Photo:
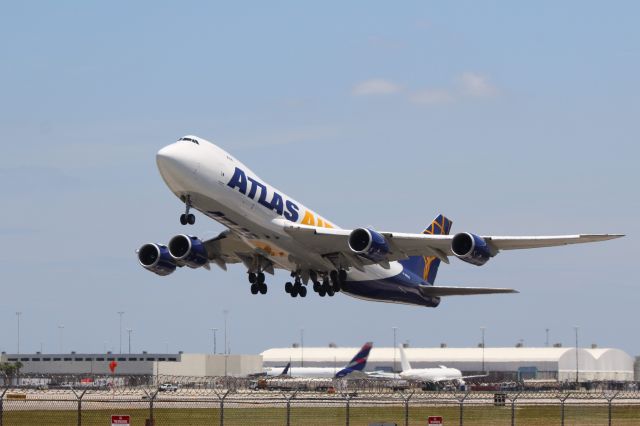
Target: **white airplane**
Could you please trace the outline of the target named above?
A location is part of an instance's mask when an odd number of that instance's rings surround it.
[[[213,263],[226,270],[229,263],[243,263],[247,269],[252,294],[268,292],[264,273],[273,274],[276,268],[291,271],[292,281],[285,283],[285,291],[293,297],[307,295],[307,283],[312,282],[314,291],[322,297],[341,291],[352,296],[370,300],[436,307],[443,296],[501,293],[516,293],[514,289],[436,286],[434,282],[440,261],[449,263],[449,256],[480,267],[502,250],[523,249],[602,241],[623,236],[615,234],[599,234],[548,236],[481,236],[467,232],[448,235],[452,222],[441,214],[421,233],[379,232],[371,228],[342,229],[321,215],[268,184],[241,162],[219,147],[197,136],[185,136],[157,152],[156,161],[161,175],[168,187],[185,205],[185,213],[179,217],[183,225],[195,223],[194,209],[230,228],[207,242],[186,233],[173,237],[167,245],[151,243],[145,244],[137,250],[139,262],[145,268],[159,275],[167,275],[175,271],[176,267],[207,268]]]
[[[362,347],[347,365],[340,369],[328,367],[292,367],[290,362],[284,369],[280,368],[265,368],[264,370],[267,376],[285,376],[293,378],[342,378],[354,372],[363,372],[372,346],[372,342],[367,342]]]
[[[426,368],[416,369],[412,368],[402,347],[399,347],[402,371],[399,373],[394,373],[382,371],[375,371],[366,373],[369,377],[378,378],[411,380],[431,383],[450,382],[460,385],[465,385],[464,379],[486,377],[486,375],[463,376],[460,370],[453,368],[449,368],[445,366],[439,366],[439,368]]]

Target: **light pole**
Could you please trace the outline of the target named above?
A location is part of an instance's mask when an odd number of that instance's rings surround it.
[[[213,353],[214,355],[217,353],[216,342],[216,332],[219,330],[216,328],[210,328],[210,329],[213,333]]]
[[[545,329],[546,335],[545,346],[548,347],[549,345],[549,330],[551,329],[547,328]]]
[[[303,359],[304,337],[304,330],[302,327],[300,330],[300,336],[301,360],[301,367],[305,366],[304,365],[303,363]]]
[[[17,318],[17,354],[20,354],[20,318],[22,314],[23,313],[19,311],[15,313]]]
[[[62,355],[63,351],[63,337],[64,325],[58,325],[59,333],[59,338],[60,352]]]
[[[133,330],[134,329],[128,328],[126,330],[128,333],[128,353],[131,354],[131,334]]]
[[[485,369],[485,327],[483,326],[480,327],[482,336],[481,340],[482,350],[482,372],[484,375]]]
[[[579,363],[578,342],[578,331],[579,327],[576,325],[575,327],[574,325],[575,333],[575,341],[576,361],[576,386],[578,386],[579,382]]]
[[[119,353],[122,354],[122,319],[125,312],[123,311],[118,311],[119,319]]]
[[[397,331],[397,327],[392,327],[393,331],[393,356],[393,371],[394,373],[397,371],[396,364],[396,350],[397,352],[396,345]]]
[[[227,329],[227,319],[229,311],[225,309],[224,311],[223,309],[224,319],[224,333],[225,349],[224,354],[225,352],[224,372],[225,377],[227,377],[228,369],[227,371],[228,359],[228,350]]]

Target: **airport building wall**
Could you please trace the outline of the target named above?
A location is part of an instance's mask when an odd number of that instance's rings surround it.
[[[621,350],[615,349],[553,348],[527,348],[523,347],[495,348],[484,349],[480,348],[406,348],[405,352],[412,368],[431,368],[443,365],[461,370],[466,375],[479,374],[484,371],[491,372],[493,376],[509,379],[539,379],[565,381],[576,381],[576,352],[578,364],[578,377],[580,381],[629,381],[634,380],[633,358]],[[278,348],[266,350],[262,354],[265,367],[281,367],[289,362],[298,367],[303,359],[304,366],[331,367],[340,368],[349,362],[360,348]],[[395,370],[401,370],[400,353],[392,348],[372,348],[366,371],[383,370],[392,371],[395,359]]]
[[[27,375],[71,375],[94,374],[101,375],[112,374],[109,367],[112,362],[118,363],[115,370],[115,375],[164,375],[187,376],[222,376],[226,374],[232,376],[245,376],[262,372],[262,359],[260,355],[228,355],[190,354],[77,354],[2,354],[0,361],[5,362],[15,362],[19,360],[22,364],[21,373]]]

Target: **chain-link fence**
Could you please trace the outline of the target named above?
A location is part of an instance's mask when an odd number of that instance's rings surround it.
[[[186,378],[167,377],[148,379],[137,377],[117,377],[96,379],[59,377],[50,379],[47,385],[34,381],[25,386],[6,386],[0,389],[0,426],[27,425],[110,425],[111,415],[129,415],[132,425],[367,425],[375,424],[426,425],[429,416],[442,416],[445,425],[613,425],[640,425],[640,392],[619,390],[565,390],[461,391],[453,390],[425,391],[419,386],[398,387],[394,384],[368,380],[317,381],[219,378]]]

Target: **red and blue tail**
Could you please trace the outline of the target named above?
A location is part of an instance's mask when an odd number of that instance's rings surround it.
[[[430,284],[434,284],[440,262],[440,259],[433,256],[413,256],[400,261],[404,268],[409,270],[425,280]],[[452,221],[440,214],[433,221],[423,232],[424,234],[439,235],[448,235],[452,225]]]
[[[367,360],[372,346],[372,342],[366,342],[360,350],[344,368],[336,373],[335,377],[339,378],[347,375],[355,371],[363,371],[366,365]]]

